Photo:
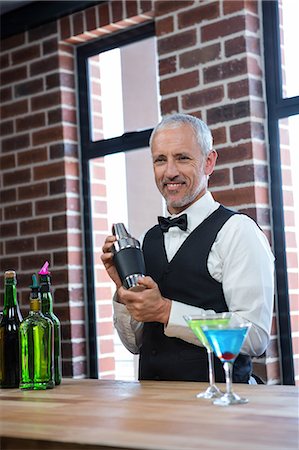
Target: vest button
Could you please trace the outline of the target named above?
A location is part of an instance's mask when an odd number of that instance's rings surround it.
[[[151,353],[154,357],[157,353],[156,349],[152,349]]]

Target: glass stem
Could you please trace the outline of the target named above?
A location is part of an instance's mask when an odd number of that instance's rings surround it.
[[[224,367],[226,383],[226,393],[228,394],[232,394],[232,378],[233,364],[229,362],[224,362],[223,367]]]
[[[210,386],[214,385],[215,383],[214,365],[213,353],[211,350],[207,349],[208,358],[209,376],[209,380]]]

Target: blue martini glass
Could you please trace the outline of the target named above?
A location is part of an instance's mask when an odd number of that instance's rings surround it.
[[[211,347],[216,355],[221,360],[225,372],[226,386],[226,393],[213,401],[214,404],[222,406],[226,406],[234,404],[240,404],[247,403],[248,399],[241,397],[232,391],[232,380],[233,364],[239,353],[246,336],[251,325],[251,323],[242,318],[242,322],[236,321],[233,313],[231,318],[227,323],[221,324],[222,323],[207,324],[203,325],[202,329]]]

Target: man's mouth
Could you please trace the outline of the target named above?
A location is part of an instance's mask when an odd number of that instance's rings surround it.
[[[166,182],[168,183],[164,183],[164,186],[168,189],[166,190],[173,191],[174,191],[180,188],[185,183],[170,182]]]

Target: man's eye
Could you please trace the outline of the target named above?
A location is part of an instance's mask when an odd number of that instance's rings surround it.
[[[189,156],[185,155],[181,155],[177,158],[180,160],[189,160],[190,159]]]
[[[165,158],[163,157],[158,157],[154,159],[154,164],[157,163],[161,163],[165,161]]]

